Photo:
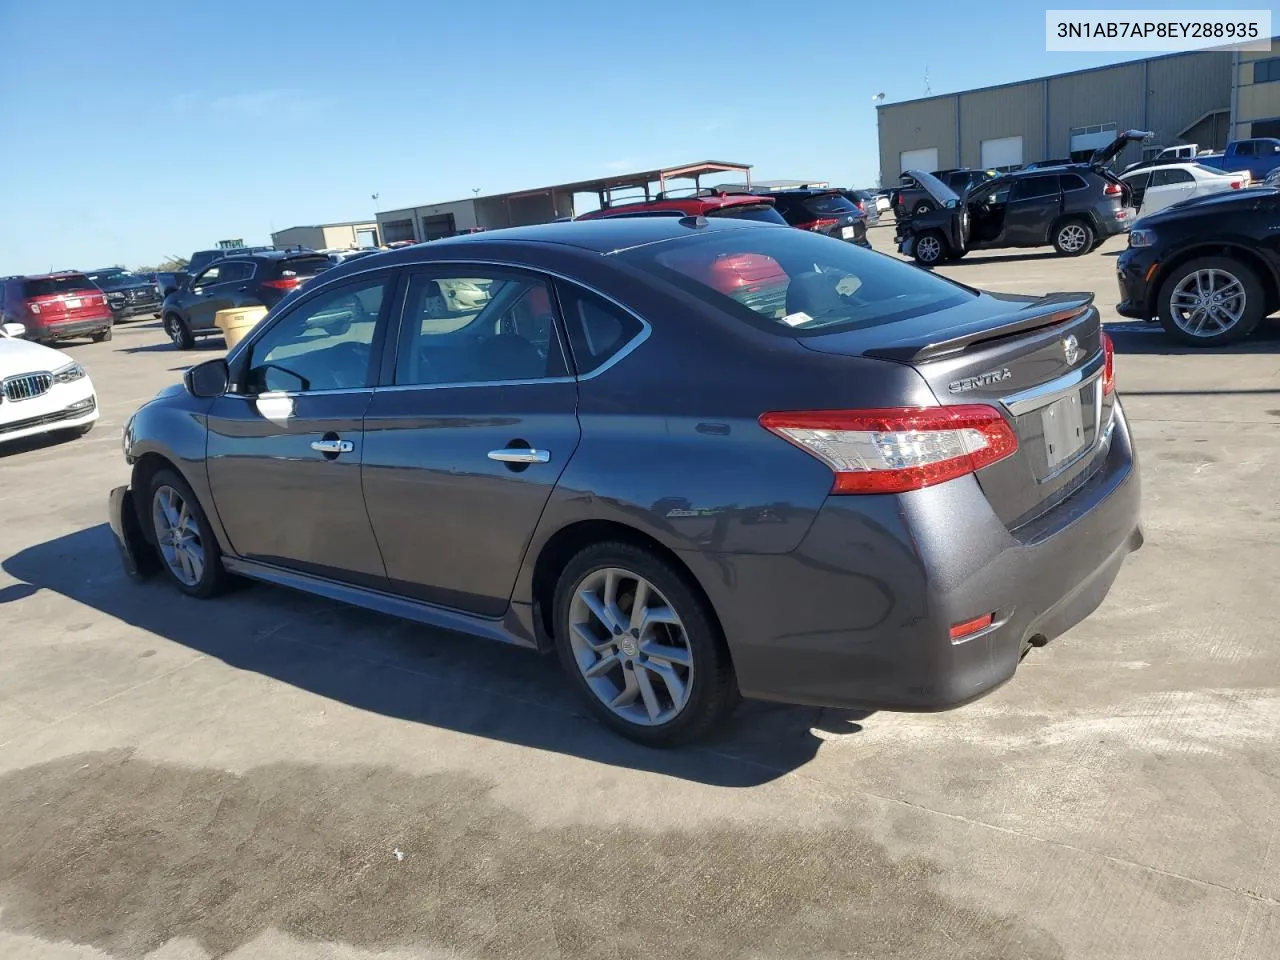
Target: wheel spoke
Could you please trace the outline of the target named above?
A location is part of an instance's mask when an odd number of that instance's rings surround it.
[[[617,623],[613,616],[610,608],[594,592],[584,592],[581,597],[584,603],[604,628],[612,633]]]
[[[656,624],[680,625],[680,619],[672,608],[668,606],[650,608],[646,610],[640,627],[642,634]]]
[[[661,712],[661,708],[650,678],[649,669],[641,668],[629,672],[635,674],[635,680],[639,687],[640,695],[650,720],[656,720]]]
[[[651,663],[647,665],[649,671],[656,675],[663,681],[673,705],[677,710],[684,704],[686,697],[686,686],[673,668],[665,664]]]
[[[624,670],[624,687],[612,700],[609,705],[615,709],[628,706],[635,702],[639,693],[639,689],[634,670]]]
[[[663,661],[670,664],[676,664],[687,667],[691,665],[692,661],[690,652],[685,648],[661,644],[654,642],[648,642],[641,646],[640,650],[647,658]]]
[[[576,636],[594,652],[598,653],[612,648],[613,644],[611,639],[599,640],[590,632],[586,623],[573,623],[571,629]]]
[[[617,653],[613,652],[603,656],[583,672],[585,677],[594,678],[602,676],[610,672],[611,670],[620,665],[621,661]]]
[[[647,612],[647,604],[650,591],[650,585],[645,580],[637,580],[629,624],[631,629],[638,630],[644,626]]]
[[[190,580],[194,580],[194,574],[189,554],[185,546],[180,546],[175,549],[176,558],[183,574]]]
[[[189,541],[187,547],[188,557],[188,561],[192,571],[193,581],[198,582],[202,578],[205,567],[203,549],[199,544],[193,541]]]

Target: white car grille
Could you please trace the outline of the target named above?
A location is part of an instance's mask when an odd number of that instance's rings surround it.
[[[30,399],[43,395],[49,391],[53,383],[52,374],[45,372],[18,375],[4,379],[2,383],[3,398],[10,401],[18,401]]]

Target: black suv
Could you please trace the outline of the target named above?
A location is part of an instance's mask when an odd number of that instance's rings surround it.
[[[1152,135],[1142,131],[1128,131],[1094,153],[1090,162],[1061,167],[1021,170],[992,179],[970,189],[963,199],[930,174],[919,171],[907,171],[934,199],[939,208],[897,223],[899,251],[925,266],[961,258],[968,250],[1052,245],[1060,255],[1077,256],[1090,252],[1110,236],[1128,232],[1136,216],[1131,189],[1105,168],[1130,142],[1144,140]]]
[[[269,309],[290,293],[333,265],[327,256],[310,251],[290,252],[265,248],[257,252],[247,253],[240,249],[215,259],[176,289],[167,291],[162,308],[164,329],[177,348],[184,350],[193,347],[196,337],[222,334],[214,324],[218,311],[242,307],[261,306]]]
[[[161,298],[156,283],[147,277],[133,273],[122,267],[114,266],[85,272],[86,276],[105,294],[114,322],[121,322],[130,318],[144,315],[158,318],[160,314]]]
[[[867,238],[867,217],[837,188],[802,188],[779,190],[762,189],[750,191],[754,194],[774,199],[775,208],[789,225],[834,237],[869,248],[870,244]]]
[[[1122,301],[1115,308],[1121,316],[1146,320],[1157,318],[1170,338],[1190,346],[1209,347],[1224,345],[1247,338],[1280,301],[1280,256],[1275,243],[1276,224],[1280,222],[1280,192],[1270,186],[1230,191],[1189,199],[1142,218],[1129,235],[1129,246],[1116,261]]]

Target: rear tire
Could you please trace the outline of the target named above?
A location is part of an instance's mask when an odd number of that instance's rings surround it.
[[[1059,255],[1068,256],[1078,256],[1088,253],[1093,247],[1095,236],[1093,228],[1086,222],[1076,217],[1061,222],[1054,228],[1053,245]]]
[[[1196,347],[1217,347],[1240,341],[1252,333],[1266,314],[1265,291],[1255,272],[1240,261],[1225,257],[1202,257],[1187,262],[1175,268],[1162,284],[1157,302],[1158,318],[1167,335],[1177,342]],[[1205,310],[1212,308],[1212,314],[1196,313],[1201,289],[1209,293]],[[1201,332],[1212,328],[1212,333],[1196,332],[1198,324]],[[1175,309],[1174,296],[1178,296],[1179,305]],[[1216,301],[1212,299],[1215,293],[1221,298]]]
[[[916,239],[913,249],[913,256],[917,263],[922,266],[930,268],[940,263],[946,257],[949,247],[943,234],[938,230],[929,230],[920,234]]]
[[[165,331],[177,350],[191,350],[195,343],[195,339],[185,321],[177,313],[170,313],[164,316],[164,327]]]
[[[111,341],[113,337],[113,327],[110,326],[101,332],[92,336],[92,341],[98,343]]]
[[[205,513],[191,489],[178,474],[168,469],[162,469],[153,474],[149,486],[144,517],[150,524],[150,540],[157,552],[161,567],[181,592],[200,599],[210,598],[224,591],[228,584],[229,576],[222,564],[220,548]]]
[[[603,542],[584,548],[567,564],[557,584],[553,608],[555,644],[564,669],[594,715],[607,726],[630,739],[651,746],[670,746],[697,740],[725,721],[735,708],[739,695],[727,645],[715,614],[685,573],[652,551],[626,542]],[[635,599],[643,590],[646,614],[635,613]]]

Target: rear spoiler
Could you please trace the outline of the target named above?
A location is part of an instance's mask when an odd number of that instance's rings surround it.
[[[1053,294],[1028,303],[1025,308],[1015,312],[940,331],[946,338],[922,345],[918,342],[901,342],[867,350],[864,355],[893,361],[915,363],[938,359],[963,352],[978,345],[1035,330],[1063,324],[1078,318],[1092,308],[1095,294],[1089,292]]]

